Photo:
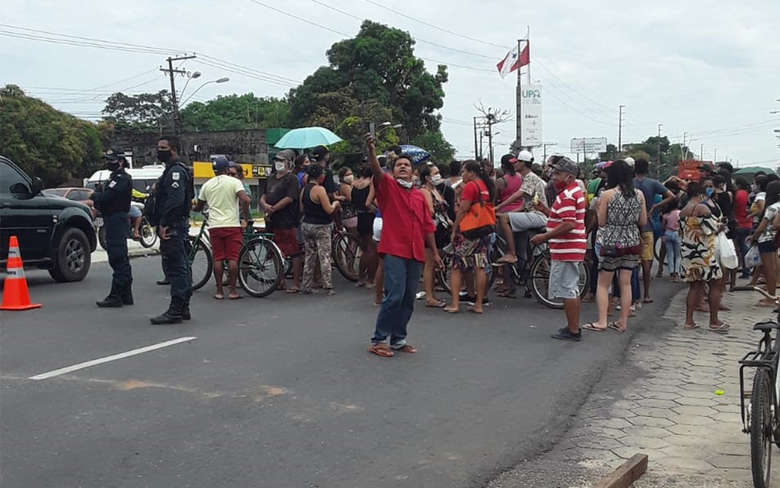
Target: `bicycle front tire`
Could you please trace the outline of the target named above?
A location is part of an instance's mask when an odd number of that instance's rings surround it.
[[[192,289],[196,290],[204,286],[209,280],[213,272],[213,256],[209,247],[201,240],[194,236],[188,236],[186,243],[186,249],[192,280]]]
[[[278,249],[273,242],[263,237],[259,237],[250,240],[242,246],[239,254],[238,263],[239,268],[238,279],[243,289],[251,296],[261,298],[269,295],[275,291],[284,275],[282,257]]]
[[[348,280],[354,282],[358,281],[360,271],[359,267],[361,254],[362,254],[357,241],[353,236],[346,232],[337,236],[333,244],[333,256],[336,266],[342,275]]]
[[[758,368],[754,379],[751,397],[750,440],[751,452],[751,463],[753,479],[755,488],[769,488],[771,469],[772,423],[772,393],[770,376],[767,370],[763,368]]]

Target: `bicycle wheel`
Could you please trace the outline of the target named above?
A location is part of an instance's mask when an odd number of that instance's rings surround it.
[[[538,302],[550,308],[559,309],[563,307],[563,300],[552,299],[548,297],[549,282],[551,262],[548,254],[541,254],[536,257],[531,265],[530,276],[530,285],[534,296]]]
[[[204,286],[209,280],[213,272],[213,257],[210,248],[201,240],[194,236],[189,236],[186,241],[186,250],[191,272],[192,282],[192,289],[196,290]]]
[[[768,488],[771,471],[771,453],[772,439],[773,409],[771,405],[773,401],[772,396],[770,376],[765,368],[758,368],[754,379],[751,397],[750,438],[751,454],[751,462],[753,479],[755,488]]]
[[[443,265],[443,267],[435,271],[435,282],[437,286],[443,288],[448,294],[451,293],[451,285],[450,278],[452,259],[452,255],[445,253],[440,250],[440,255]]]
[[[356,282],[359,278],[359,273],[360,257],[362,253],[359,247],[358,242],[350,233],[342,233],[336,237],[333,247],[333,256],[337,267],[342,275],[350,281]]]
[[[262,236],[251,240],[242,246],[238,260],[239,272],[238,277],[241,285],[247,293],[254,297],[265,297],[274,292],[283,276],[283,259],[277,247],[270,241]]]
[[[654,245],[654,259],[658,262],[660,267],[664,267],[666,260],[666,256],[663,263],[660,258],[662,250],[665,246],[663,238],[659,238],[655,240]]]

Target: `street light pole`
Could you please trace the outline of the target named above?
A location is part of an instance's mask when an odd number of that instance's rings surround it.
[[[201,89],[207,85],[213,83],[224,83],[229,81],[229,78],[225,77],[215,80],[207,81],[200,86],[191,94],[184,100],[181,103],[182,106],[188,101]]]
[[[186,70],[174,69],[173,66],[173,62],[183,60],[194,59],[196,55],[188,55],[190,56],[174,57],[167,57],[168,69],[160,68],[160,71],[167,72],[169,75],[171,87],[171,96],[174,133],[177,137],[180,135],[180,123],[178,109],[178,105],[175,87],[174,74],[186,74]]]
[[[622,136],[623,114],[623,108],[626,106],[621,104],[620,106],[619,104],[619,122],[618,145],[618,152],[622,154]]]

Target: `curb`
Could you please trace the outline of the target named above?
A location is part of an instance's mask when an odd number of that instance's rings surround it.
[[[648,461],[648,456],[643,454],[636,454],[622,465],[614,472],[597,483],[593,488],[628,488],[647,471]]]

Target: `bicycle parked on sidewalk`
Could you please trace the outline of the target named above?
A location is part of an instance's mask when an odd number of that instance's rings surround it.
[[[773,443],[780,447],[780,420],[778,416],[778,396],[780,396],[780,383],[778,383],[778,347],[777,332],[772,338],[772,331],[780,328],[780,313],[777,319],[754,324],[753,329],[763,333],[756,350],[748,352],[739,362],[740,394],[741,417],[743,424],[743,432],[748,433],[750,437],[751,465],[754,487],[759,488],[768,488],[771,472],[771,447]],[[745,391],[745,368],[753,368],[755,372],[751,391]],[[766,292],[757,288],[753,288],[767,296]]]

